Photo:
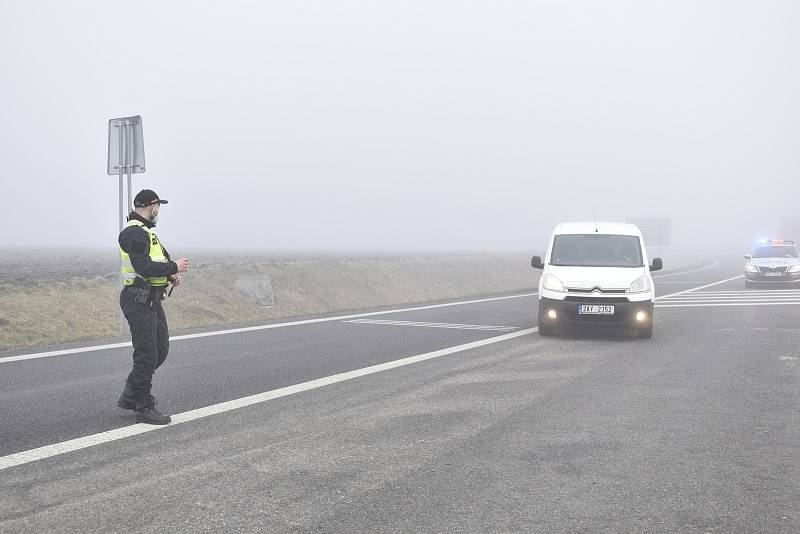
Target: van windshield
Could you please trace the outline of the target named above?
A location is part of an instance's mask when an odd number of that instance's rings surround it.
[[[643,267],[643,260],[639,237],[626,235],[591,234],[557,235],[554,240],[550,261],[550,265],[561,266],[616,267]]]

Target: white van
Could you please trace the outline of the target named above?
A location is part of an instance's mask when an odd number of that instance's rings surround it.
[[[539,283],[538,333],[544,336],[552,335],[557,327],[574,326],[613,327],[636,330],[638,337],[651,338],[653,331],[653,312],[655,293],[651,272],[663,269],[662,259],[656,257],[649,266],[641,231],[635,225],[603,222],[577,222],[560,224],[553,230],[544,261],[538,255],[532,258],[531,267],[543,270]]]

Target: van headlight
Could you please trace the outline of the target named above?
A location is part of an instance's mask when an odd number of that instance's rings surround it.
[[[745,266],[745,272],[753,273],[757,273],[758,272],[758,268],[757,266],[748,264],[748,265]]]
[[[630,293],[637,293],[646,292],[650,290],[650,284],[649,279],[645,274],[632,283],[627,292]]]
[[[792,265],[788,267],[787,272],[800,272],[800,264],[795,264],[797,265]]]
[[[543,288],[551,291],[562,292],[564,291],[563,283],[557,277],[549,273],[545,275],[543,283]]]

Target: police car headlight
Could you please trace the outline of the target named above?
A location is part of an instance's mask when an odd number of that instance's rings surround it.
[[[745,268],[745,272],[753,273],[757,273],[758,271],[758,267],[754,265],[746,265]]]
[[[554,275],[547,273],[543,282],[543,288],[548,290],[560,292],[564,291],[563,283]]]
[[[792,265],[788,267],[787,272],[800,272],[800,264],[796,264],[798,265]]]
[[[647,276],[643,275],[632,283],[627,292],[630,293],[638,293],[645,292],[650,290],[650,284],[649,280]]]

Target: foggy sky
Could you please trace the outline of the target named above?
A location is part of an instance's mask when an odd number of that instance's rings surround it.
[[[152,188],[171,203],[163,207],[158,233],[173,251],[193,247],[238,247],[284,249],[457,250],[540,250],[551,228],[560,221],[591,219],[595,207],[601,220],[649,216],[672,217],[675,245],[699,244],[699,237],[746,248],[755,238],[780,232],[796,214],[800,129],[800,87],[796,56],[800,46],[800,9],[796,2],[645,2],[637,0],[612,2],[78,2],[0,1],[0,183],[2,190],[0,245],[115,247],[118,229],[117,177],[105,175],[108,118],[141,114],[148,172],[134,176],[134,189]]]

